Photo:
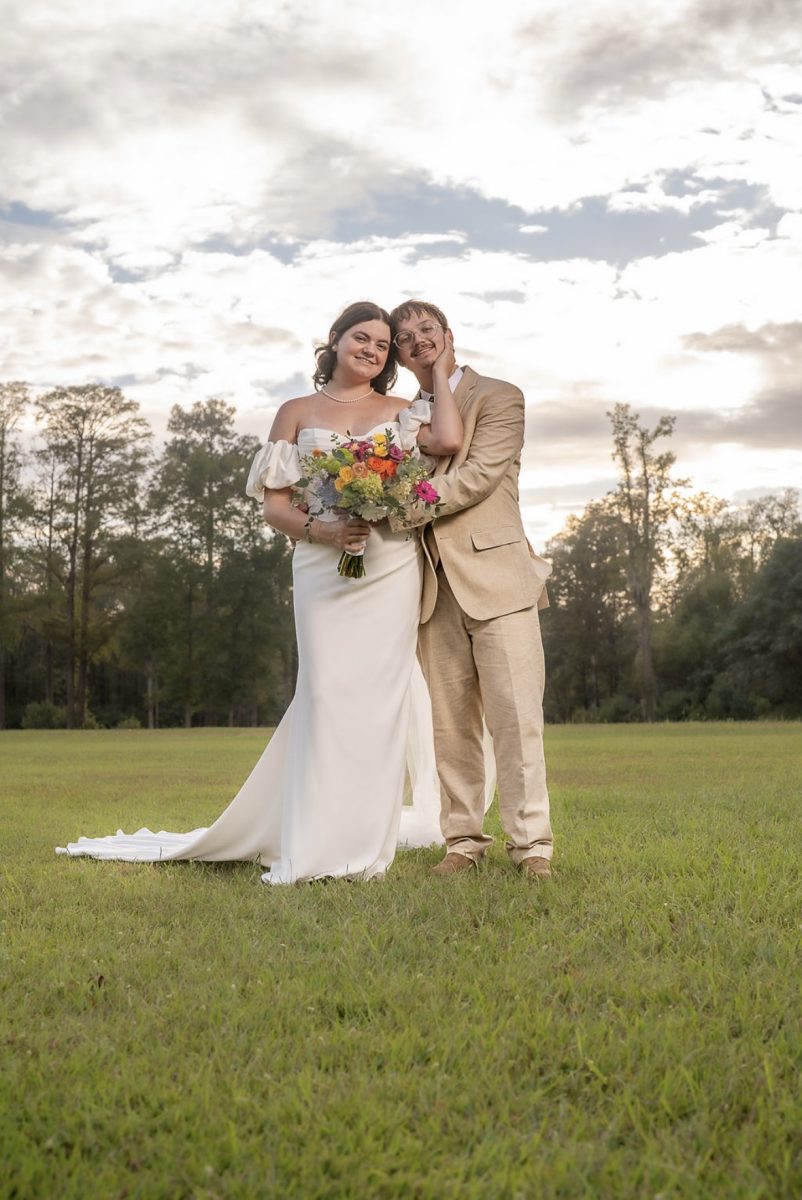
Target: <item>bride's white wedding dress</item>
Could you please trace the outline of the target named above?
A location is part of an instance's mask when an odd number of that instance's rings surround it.
[[[442,841],[439,826],[439,797],[428,692],[415,655],[421,588],[422,555],[418,538],[394,532],[383,522],[373,528],[365,553],[366,576],[359,580],[343,579],[336,570],[340,552],[328,546],[298,542],[293,553],[294,603],[299,665],[295,697],[259,760],[233,800],[211,827],[178,834],[140,829],[136,834],[80,839],[56,851],[71,855],[145,862],[190,859],[213,861],[259,860],[269,870],[261,877],[267,883],[290,883],[327,876],[370,878],[383,875],[393,860],[397,845],[422,846]],[[332,448],[331,430],[310,428],[299,431],[298,446],[287,442],[268,443],[255,458],[248,482],[248,494],[261,499],[263,489],[288,487],[302,477],[298,456]],[[430,420],[429,404],[418,400],[391,425],[404,448],[414,446],[420,425]],[[487,792],[491,797],[495,779],[490,757]]]

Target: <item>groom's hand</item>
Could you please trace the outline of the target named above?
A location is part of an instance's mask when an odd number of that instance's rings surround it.
[[[408,508],[403,517],[391,513],[388,518],[388,522],[392,531],[410,533],[414,530],[418,529],[434,520],[435,514],[431,508],[426,508],[422,503]]]
[[[447,381],[456,369],[453,334],[449,328],[443,331],[443,346],[433,364],[432,370],[435,377],[439,375]]]

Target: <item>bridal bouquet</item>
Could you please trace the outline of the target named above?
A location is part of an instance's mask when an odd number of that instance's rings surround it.
[[[377,521],[391,515],[404,519],[412,508],[433,508],[436,516],[439,495],[427,479],[429,472],[417,448],[406,450],[397,444],[393,430],[388,428],[384,432],[339,443],[339,435],[332,434],[333,448],[328,452],[317,449],[300,459],[303,476],[294,486],[292,503],[316,517],[324,512],[339,511],[370,521]],[[362,556],[343,552],[338,565],[339,574],[351,578],[360,578],[366,575]]]

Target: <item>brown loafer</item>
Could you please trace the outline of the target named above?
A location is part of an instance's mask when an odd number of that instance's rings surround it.
[[[448,852],[443,860],[431,869],[431,874],[442,876],[448,876],[476,869],[477,865],[474,860],[466,856],[456,852]]]
[[[541,856],[530,856],[520,862],[519,867],[520,872],[526,877],[538,879],[549,878],[551,874],[550,860]]]

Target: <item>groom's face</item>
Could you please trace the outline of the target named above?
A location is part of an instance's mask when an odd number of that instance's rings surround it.
[[[417,377],[430,375],[435,361],[445,346],[446,331],[436,319],[423,311],[419,311],[398,322],[395,331],[395,339],[400,363],[414,373]]]

